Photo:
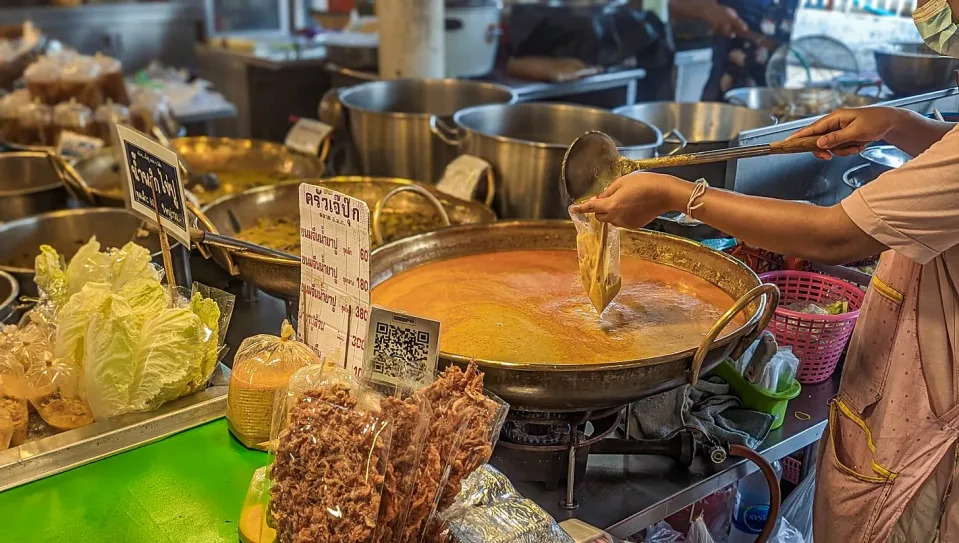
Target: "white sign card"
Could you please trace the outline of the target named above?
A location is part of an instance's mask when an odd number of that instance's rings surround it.
[[[299,152],[310,155],[317,155],[324,140],[329,136],[332,131],[332,127],[317,120],[305,118],[299,118],[287,134],[284,143],[288,147]]]
[[[56,154],[62,157],[74,159],[82,158],[104,147],[105,143],[102,139],[76,133],[68,130],[64,130],[59,134],[56,150]]]
[[[186,247],[190,246],[187,214],[183,186],[180,176],[179,161],[176,153],[135,130],[121,125],[114,125],[122,153],[121,165],[125,173],[125,191],[127,202],[127,207],[152,223],[156,224],[158,211],[163,228]]]
[[[446,194],[469,201],[473,199],[479,184],[486,176],[490,168],[490,164],[482,159],[471,155],[460,155],[448,164],[440,181],[436,183],[436,188]]]
[[[300,185],[299,196],[301,255],[301,285],[298,326],[299,336],[318,353],[323,360],[338,363],[358,376],[362,375],[365,345],[370,315],[370,234],[369,209],[365,202],[327,189],[304,183]]]
[[[377,306],[372,306],[364,363],[365,374],[370,380],[397,385],[404,382],[411,383],[428,384],[435,379],[438,356],[438,344],[440,329],[439,322],[394,311]]]

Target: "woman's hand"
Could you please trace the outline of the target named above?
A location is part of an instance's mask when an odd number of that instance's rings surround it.
[[[727,37],[731,37],[749,30],[748,25],[740,18],[738,14],[733,8],[719,4],[720,3],[714,1],[708,3],[704,12],[704,18],[714,33]]]
[[[692,188],[690,183],[669,175],[650,173],[634,173],[616,180],[605,191],[595,198],[584,203],[572,207],[571,211],[581,213],[595,213],[597,220],[630,229],[642,228],[650,223],[661,214],[671,210],[684,185],[688,186],[687,200]]]
[[[818,147],[823,150],[813,153],[819,158],[827,160],[833,155],[843,157],[859,153],[867,144],[878,140],[887,139],[899,124],[910,121],[907,117],[911,112],[899,108],[883,107],[866,107],[850,109],[839,109],[791,135],[788,139],[800,137],[822,135],[817,142]]]

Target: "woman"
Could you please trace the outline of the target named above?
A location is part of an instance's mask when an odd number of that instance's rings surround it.
[[[959,131],[954,124],[935,121],[906,110],[877,107],[835,112],[791,137],[819,135],[820,158],[856,153],[868,142],[883,139],[916,157],[901,168],[885,173],[835,206],[824,208],[806,204],[744,195],[709,188],[666,175],[643,173],[621,177],[597,198],[578,206],[577,212],[595,212],[597,219],[628,228],[640,228],[665,211],[683,211],[753,246],[824,263],[845,263],[885,251],[866,297],[845,361],[839,394],[830,403],[829,426],[823,438],[817,476],[814,528],[816,542],[959,542],[959,494],[956,443],[959,438]],[[945,46],[940,32],[934,32],[943,50],[959,50],[959,46]],[[921,34],[931,36],[919,19],[926,12],[916,10]]]
[[[702,96],[703,101],[719,101],[725,92],[733,88],[761,86],[766,84],[765,72],[767,63],[775,43],[789,43],[798,0],[670,0],[670,16],[677,19],[701,20],[708,24],[713,32],[713,63],[711,72]],[[741,37],[746,31],[751,31],[762,39]]]

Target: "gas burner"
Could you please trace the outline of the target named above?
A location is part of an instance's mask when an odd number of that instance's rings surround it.
[[[697,453],[706,455],[713,462],[722,462],[725,458],[725,451],[693,429],[684,429],[664,439],[648,440],[636,440],[615,436],[626,406],[594,411],[556,413],[510,409],[491,463],[512,478],[523,481],[542,483],[550,490],[557,489],[565,482],[565,497],[560,506],[569,509],[577,508],[574,491],[576,483],[584,479],[589,454],[642,455],[658,455],[672,458],[685,467],[691,465]]]

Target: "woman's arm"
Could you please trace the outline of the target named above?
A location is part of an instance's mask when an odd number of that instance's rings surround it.
[[[710,188],[696,202],[703,204],[694,212],[695,218],[749,244],[780,253],[826,264],[840,264],[869,257],[885,250],[884,246],[858,228],[839,205],[824,207],[776,199],[751,196]],[[670,211],[685,211],[694,187],[692,183],[668,175],[641,173],[627,176],[616,181],[600,197],[578,206],[574,211],[595,212],[598,219],[628,228],[641,228],[663,213]]]
[[[740,18],[735,10],[727,6],[723,6],[716,0],[670,0],[669,4],[670,16],[677,19],[698,20],[706,22],[715,33],[725,36],[729,36],[748,31],[748,25]]]
[[[816,155],[826,160],[833,154],[840,156],[848,156],[859,152],[866,144],[879,140],[884,140],[913,156],[919,155],[951,130],[956,124],[929,119],[913,111],[901,108],[885,107],[864,107],[866,108],[841,109],[822,118],[791,135],[789,139],[808,136],[823,135],[817,143],[823,151]]]

